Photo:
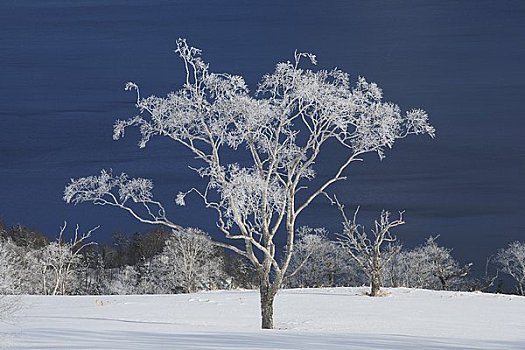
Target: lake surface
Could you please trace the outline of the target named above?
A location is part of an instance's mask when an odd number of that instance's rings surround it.
[[[405,210],[406,225],[398,230],[398,238],[410,247],[421,243],[430,235],[440,235],[440,243],[454,248],[454,254],[462,260],[474,261],[481,269],[486,257],[513,240],[525,240],[525,149],[523,135],[525,131],[525,3],[518,1],[282,1],[21,1],[3,0],[0,4],[0,215],[7,225],[20,223],[54,235],[64,220],[87,229],[101,224],[96,239],[105,240],[114,232],[132,232],[148,230],[119,210],[88,205],[69,206],[61,200],[63,189],[70,178],[97,174],[102,168],[155,180],[157,197],[164,201],[175,222],[214,231],[215,213],[205,211],[199,203],[182,209],[172,203],[176,192],[190,188],[197,179],[187,168],[192,156],[167,140],[156,139],[144,150],[137,149],[138,134],[130,132],[123,141],[112,141],[113,121],[135,115],[134,96],[122,89],[128,80],[140,84],[143,94],[164,94],[181,86],[184,68],[173,52],[176,38],[184,37],[201,49],[212,70],[243,75],[254,90],[260,76],[272,70],[277,62],[292,59],[295,49],[317,53],[320,68],[340,67],[354,78],[361,75],[383,87],[386,100],[398,103],[402,109],[425,108],[437,130],[437,138],[415,137],[398,142],[382,162],[373,156],[348,171],[349,180],[334,189],[350,209],[360,204],[363,222],[367,223],[384,208],[394,211]],[[303,215],[300,223],[328,227],[333,233],[341,229],[338,211],[321,199]],[[323,175],[338,156],[330,152]]]

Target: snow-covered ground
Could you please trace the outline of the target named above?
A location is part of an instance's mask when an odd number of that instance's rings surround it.
[[[189,294],[150,296],[70,296],[62,297],[28,296],[21,297],[22,308],[9,323],[0,323],[0,340],[6,349],[233,349],[429,349],[525,349],[525,298],[517,296],[456,292],[442,292],[406,289],[391,289],[389,296],[374,298],[364,295],[366,288],[284,289],[277,297],[275,307],[275,330],[259,330],[258,292],[252,291],[224,291]]]

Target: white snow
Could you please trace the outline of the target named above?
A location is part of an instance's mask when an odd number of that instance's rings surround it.
[[[6,349],[274,349],[397,349],[402,350],[419,349],[525,349],[525,298],[516,296],[459,292],[443,292],[408,289],[386,289],[391,293],[384,297],[372,298],[365,295],[367,288],[330,288],[326,289],[293,289],[280,291],[275,302],[275,330],[259,330],[259,294],[254,291],[224,291],[171,295],[113,296],[25,296],[21,298],[22,308],[10,323],[0,323],[0,339]]]

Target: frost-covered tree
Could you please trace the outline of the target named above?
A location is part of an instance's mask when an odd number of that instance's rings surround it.
[[[20,300],[12,295],[5,295],[8,294],[17,294],[21,292],[21,286],[24,275],[24,272],[21,268],[21,259],[18,253],[18,250],[11,240],[0,237],[0,321],[8,320],[20,307]]]
[[[439,246],[436,242],[437,237],[430,237],[427,241],[425,245],[421,247],[418,255],[424,259],[418,262],[428,265],[428,269],[433,276],[438,279],[442,289],[447,290],[460,279],[468,275],[472,264],[470,263],[460,267],[459,263],[451,256],[452,249]]]
[[[382,270],[381,279],[383,286],[388,287],[398,287],[405,286],[401,284],[401,276],[406,269],[407,260],[405,259],[406,253],[402,245],[399,241],[395,241],[388,244],[385,249],[390,257],[389,261],[385,263]]]
[[[22,269],[21,258],[19,254],[19,248],[9,239],[4,239],[0,238],[0,294],[17,294],[20,290],[24,273]]]
[[[517,282],[517,290],[520,295],[525,295],[525,242],[514,241],[516,242],[510,243],[508,247],[499,250],[495,260],[501,272],[509,275]]]
[[[8,228],[4,228],[0,230],[0,235],[5,238],[10,240],[16,245],[20,247],[35,248],[39,248],[44,246],[49,243],[49,241],[46,236],[42,233],[19,224],[13,226]]]
[[[20,225],[16,225],[9,228],[0,229],[0,294],[38,294],[41,290],[40,278],[41,274],[37,257],[36,251],[48,244],[47,238],[39,232],[32,230]]]
[[[329,239],[327,230],[323,228],[314,228],[303,226],[297,231],[297,241],[295,247],[295,251],[290,263],[290,272],[286,279],[286,286],[293,288],[316,287],[332,287],[352,284],[355,280],[357,275],[355,266],[348,258],[347,252],[336,242]]]
[[[201,290],[206,290],[215,289],[224,283],[225,277],[223,267],[224,264],[222,256],[207,234],[200,230],[191,228],[180,230],[175,230],[168,240],[162,253],[155,257],[152,263],[152,273],[157,276],[158,286],[162,293],[173,293],[180,290],[189,293],[195,292]]]
[[[138,274],[137,269],[133,266],[127,265],[119,268],[108,269],[109,275],[105,280],[105,285],[104,289],[107,294],[116,295],[123,295],[140,294],[137,287],[139,283]]]
[[[39,294],[41,285],[39,281],[41,276],[38,266],[38,262],[35,255],[36,249],[29,246],[19,246],[10,238],[4,239],[0,238],[0,294]]]
[[[343,232],[340,236],[339,244],[348,252],[350,256],[357,264],[368,278],[371,288],[369,296],[378,296],[382,283],[382,278],[383,270],[386,265],[397,253],[397,249],[392,249],[393,245],[387,248],[387,244],[396,241],[396,237],[391,234],[392,229],[405,223],[402,216],[403,212],[399,212],[399,219],[391,221],[389,211],[382,211],[379,219],[374,222],[374,227],[368,234],[363,225],[357,223],[357,215],[359,208],[354,213],[353,219],[349,219],[345,213],[343,204],[337,203],[343,218]]]
[[[96,244],[88,241],[92,234],[98,227],[92,229],[85,233],[80,233],[78,224],[75,229],[74,236],[70,241],[66,241],[64,237],[64,233],[67,227],[67,223],[64,223],[60,230],[59,236],[56,241],[45,246],[38,252],[39,262],[42,270],[42,286],[43,294],[60,295],[64,295],[72,289],[70,285],[74,282],[76,273],[75,268],[79,265],[81,258],[80,252],[88,245]]]
[[[40,264],[36,253],[39,249],[27,247],[17,247],[17,251],[19,254],[19,263],[17,273],[19,273],[21,277],[19,290],[17,294],[42,294],[41,276],[42,278]]]
[[[438,237],[429,237],[424,245],[417,247],[412,250],[403,250],[392,259],[384,270],[385,275],[385,280],[390,281],[392,286],[445,290],[458,288],[463,278],[467,276],[470,271],[472,264],[467,264],[462,266],[455,260],[451,254],[452,250],[438,245],[436,241]]]
[[[186,74],[182,88],[163,97],[141,97],[137,84],[127,83],[126,90],[136,90],[139,115],[127,120],[118,120],[114,127],[114,139],[122,138],[127,127],[139,127],[142,137],[138,145],[144,148],[152,137],[158,135],[167,137],[188,149],[197,160],[191,167],[207,183],[204,188],[194,188],[178,194],[176,202],[183,206],[189,193],[199,195],[207,208],[215,209],[218,216],[217,224],[226,239],[235,242],[215,241],[218,245],[242,255],[252,263],[258,274],[263,328],[273,328],[273,302],[286,274],[293,254],[297,219],[309,205],[335,183],[345,179],[344,171],[366,153],[375,152],[383,159],[385,149],[392,147],[397,140],[412,134],[434,134],[434,129],[428,122],[427,114],[418,108],[403,114],[396,104],[383,101],[382,89],[360,77],[355,87],[351,87],[349,76],[339,69],[313,71],[302,67],[305,59],[316,65],[316,57],[312,54],[296,52],[293,61],[277,64],[275,71],[262,77],[255,94],[250,94],[244,79],[236,75],[212,73],[200,56],[201,51],[188,45],[184,39],[178,39],[176,50],[183,62]],[[103,171],[100,175],[71,180],[65,189],[64,200],[73,203],[89,202],[121,208],[141,222],[164,225],[180,231],[181,227],[169,219],[162,204],[153,199],[151,180]],[[309,181],[316,176],[315,166],[322,164],[327,142],[334,148],[338,144],[345,156],[329,176],[314,182]],[[276,235],[284,235],[284,254],[279,254],[275,239]],[[237,160],[232,162],[232,150]]]
[[[224,272],[223,252],[212,242],[208,235],[198,229],[189,228],[179,231],[174,231],[165,241],[165,247],[161,252],[149,259],[143,260],[133,265],[126,265],[108,270],[105,289],[108,294],[167,294],[185,292],[189,293],[204,290],[216,289],[225,286],[227,277]]]

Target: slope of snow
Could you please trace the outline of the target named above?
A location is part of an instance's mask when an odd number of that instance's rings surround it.
[[[5,349],[13,349],[300,349],[525,349],[525,298],[516,296],[457,292],[442,292],[406,289],[391,289],[389,296],[373,298],[364,295],[366,288],[284,289],[277,297],[275,307],[275,330],[259,330],[259,318],[258,293],[254,291],[225,291],[172,295],[126,296],[66,296],[62,297],[26,296],[21,298],[22,308],[10,323],[0,323],[0,336]]]

